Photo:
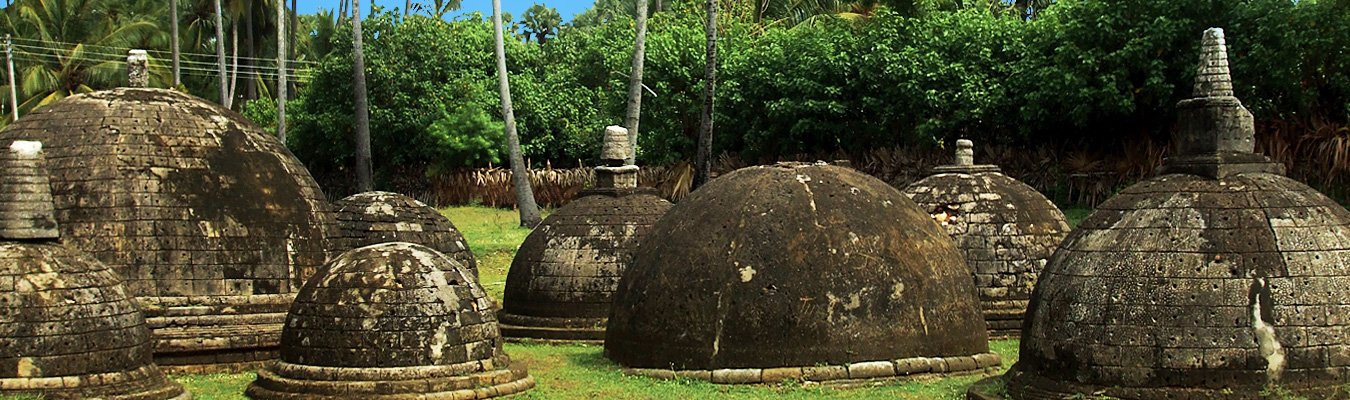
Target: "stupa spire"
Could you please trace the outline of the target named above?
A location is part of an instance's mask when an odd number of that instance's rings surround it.
[[[1228,61],[1224,31],[1220,28],[1208,28],[1203,35],[1199,68],[1194,84],[1193,97],[1197,98],[1210,97],[1233,97],[1234,95]]]
[[[955,149],[954,160],[952,164],[939,166],[934,168],[934,173],[959,173],[972,174],[988,172],[1000,172],[999,166],[993,165],[978,165],[974,163],[974,145],[972,141],[968,139],[958,139],[955,143]]]
[[[54,205],[41,142],[16,140],[0,153],[0,240],[48,240],[60,238],[54,214]]]
[[[1197,71],[1191,98],[1178,102],[1178,129],[1173,138],[1175,153],[1159,172],[1164,173],[1185,173],[1218,179],[1238,173],[1257,172],[1283,174],[1283,166],[1272,162],[1265,156],[1255,153],[1255,133],[1253,116],[1234,94],[1227,55],[1224,31],[1219,28],[1210,28],[1204,32]]]
[[[607,126],[604,133],[601,158],[604,165],[595,168],[595,189],[636,189],[639,168],[635,165],[623,165],[628,155],[628,130],[620,126]]]

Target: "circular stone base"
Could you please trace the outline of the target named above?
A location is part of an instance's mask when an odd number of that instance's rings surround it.
[[[702,380],[720,384],[748,384],[777,383],[794,380],[849,385],[904,377],[921,374],[955,374],[991,371],[1001,365],[1001,357],[993,352],[967,356],[927,358],[918,357],[886,361],[857,362],[845,365],[820,365],[801,367],[724,369],[708,370],[682,370],[635,368],[623,368],[623,374],[645,376],[660,379],[672,379],[681,378]]]
[[[524,316],[498,311],[498,318],[501,335],[509,341],[518,341],[522,339],[535,339],[545,342],[568,343],[578,342],[589,343],[603,343],[605,336],[605,330],[606,318],[559,318]]]
[[[278,361],[259,371],[257,379],[244,392],[251,399],[299,400],[338,399],[409,399],[438,400],[483,399],[519,393],[535,386],[535,380],[524,368],[511,365],[504,369],[491,369],[491,362],[473,362],[460,365],[395,368],[349,368],[296,365]]]
[[[112,400],[190,400],[193,396],[178,384],[168,380],[153,364],[128,371],[124,371],[74,376],[39,377],[25,378],[0,378],[0,397],[22,394],[39,394],[42,398],[52,400],[98,398]]]

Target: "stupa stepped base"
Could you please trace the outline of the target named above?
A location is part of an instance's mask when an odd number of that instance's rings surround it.
[[[278,357],[280,335],[293,294],[272,295],[165,297],[142,297],[137,299],[145,310],[147,324],[151,329],[156,362],[168,373],[178,374],[228,373],[252,370],[262,367],[264,363]]]
[[[460,400],[483,399],[520,393],[533,387],[536,381],[522,368],[510,365],[502,369],[494,369],[491,362],[471,362],[458,365],[413,367],[371,368],[320,367],[291,364],[280,361],[258,372],[258,378],[245,392],[251,399],[292,400],[353,399],[399,400],[406,399],[431,400],[449,399]]]
[[[684,370],[641,368],[625,368],[621,371],[627,375],[645,376],[660,379],[695,379],[720,384],[769,384],[796,381],[816,382],[843,386],[932,374],[953,375],[995,372],[1001,364],[1001,357],[993,352],[966,356],[944,357],[916,357],[896,360],[859,362],[842,365],[822,365],[770,368],[737,368],[706,370]]]
[[[597,344],[604,343],[606,318],[566,318],[525,316],[507,313],[499,311],[498,316],[500,331],[503,337],[510,341],[517,341],[528,340],[549,343],[592,343]]]
[[[26,394],[40,395],[44,399],[53,400],[99,398],[109,400],[189,400],[194,397],[180,386],[169,381],[151,364],[133,370],[71,376],[36,377],[22,378],[0,378],[0,397],[8,398],[9,395]]]

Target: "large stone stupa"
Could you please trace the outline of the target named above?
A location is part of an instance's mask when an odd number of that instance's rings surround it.
[[[282,337],[280,360],[259,371],[257,380],[245,391],[252,399],[481,399],[518,393],[535,386],[523,365],[515,363],[504,353],[492,302],[468,270],[451,258],[425,246],[403,242],[389,242],[358,248],[336,258],[302,288],[290,310]]]
[[[1325,195],[1283,175],[1283,167],[1254,152],[1253,117],[1233,94],[1222,29],[1206,30],[1193,97],[1178,103],[1179,131],[1174,135],[1175,155],[1167,160],[1157,176],[1134,185],[1103,203],[1066,239],[1042,273],[1028,309],[1018,362],[1006,375],[978,384],[969,391],[971,398],[1058,399],[1077,395],[1129,399],[1256,399],[1279,393],[1316,398],[1343,398],[1350,369],[1350,291],[1350,212]]]
[[[240,115],[199,98],[166,89],[123,88],[71,96],[32,112],[0,131],[0,140],[31,140],[45,143],[56,216],[64,243],[94,256],[124,277],[126,290],[143,305],[150,328],[157,361],[165,368],[188,372],[246,369],[275,357],[281,325],[295,290],[327,260],[327,238],[334,235],[336,222],[323,193],[304,167],[277,138],[263,131]]]
[[[185,400],[193,397],[179,385],[168,380],[152,360],[149,331],[143,314],[123,285],[123,281],[112,269],[90,256],[61,243],[40,141],[0,141],[6,147],[0,150],[0,397],[36,395],[49,399]]]
[[[624,271],[631,267],[632,253],[651,226],[671,207],[671,203],[657,196],[654,189],[638,187],[638,166],[622,164],[627,154],[627,131],[621,127],[612,126],[606,129],[602,157],[607,164],[595,168],[595,186],[580,193],[579,197],[553,213],[525,239],[512,263],[506,283],[503,309],[500,314],[503,334],[508,337],[564,341],[602,341],[613,294]]]
[[[956,242],[969,265],[978,293],[985,321],[992,336],[1017,336],[1020,332],[1025,310],[1037,277],[1058,245],[1069,234],[1070,228],[1063,213],[1043,195],[1031,187],[1002,173],[996,165],[978,165],[973,162],[973,142],[964,139],[956,141],[956,163],[935,168],[934,174],[904,188],[905,194],[930,213]]]
[[[687,377],[721,383],[769,383],[787,380],[826,381],[860,381],[932,373],[972,373],[1000,365],[999,357],[990,351],[972,280],[959,249],[924,210],[888,184],[851,169],[826,165],[788,164],[743,168],[713,180],[673,207],[643,239],[616,292],[605,340],[605,354],[631,373],[664,378]]]

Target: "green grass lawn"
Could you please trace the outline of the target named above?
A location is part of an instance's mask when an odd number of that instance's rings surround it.
[[[962,399],[967,387],[982,376],[925,377],[889,382],[861,388],[842,389],[797,383],[752,386],[718,385],[700,381],[682,380],[669,381],[621,375],[619,366],[604,358],[600,346],[574,345],[555,346],[529,343],[508,343],[504,349],[513,359],[526,365],[538,382],[537,387],[515,397],[527,399],[572,399],[595,398],[618,399],[725,398],[750,399]],[[514,211],[479,207],[455,207],[442,210],[464,234],[478,260],[480,280],[490,294],[500,301],[511,259],[516,249],[530,231],[518,227],[517,215]],[[242,391],[254,377],[253,373],[177,376],[173,378],[190,389],[198,400],[243,399]],[[1002,355],[1005,368],[1016,361],[1018,341],[1014,340],[991,341],[991,349]]]

